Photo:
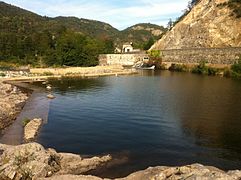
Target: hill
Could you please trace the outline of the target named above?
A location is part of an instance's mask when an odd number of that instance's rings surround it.
[[[151,47],[151,49],[174,49],[189,48],[228,47],[232,47],[241,46],[241,0],[200,0],[195,2],[193,7],[173,26],[164,36]]]
[[[117,45],[121,45],[126,42],[133,42],[136,48],[145,49],[145,45],[150,41],[154,42],[152,44],[157,40],[160,39],[166,30],[164,27],[153,24],[147,23],[141,23],[132,26],[122,31],[115,37],[115,41]],[[146,50],[149,49],[148,47]]]
[[[59,17],[51,18],[39,15],[12,5],[0,1],[0,6],[0,61],[22,64],[31,64],[37,66],[49,65],[86,66],[96,65],[98,62],[98,54],[103,53],[113,53],[116,46],[117,47],[121,47],[124,42],[133,42],[136,47],[148,49],[153,44],[155,40],[159,39],[165,29],[159,26],[151,24],[138,24],[122,31],[120,31],[108,24],[103,22],[73,17]]]

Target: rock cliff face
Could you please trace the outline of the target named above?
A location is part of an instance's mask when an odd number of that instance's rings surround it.
[[[205,48],[214,47],[234,47],[241,46],[241,18],[236,17],[232,15],[232,10],[228,6],[223,4],[228,2],[228,0],[200,0],[200,2],[196,4],[188,14],[169,31],[158,41],[150,49],[170,49],[193,48],[200,48],[207,47]]]

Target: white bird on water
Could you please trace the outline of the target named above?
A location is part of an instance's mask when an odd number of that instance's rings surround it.
[[[51,90],[52,89],[51,85],[47,85],[46,88],[47,90]]]

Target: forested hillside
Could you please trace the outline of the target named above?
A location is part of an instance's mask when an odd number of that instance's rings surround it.
[[[98,64],[98,54],[103,53],[113,53],[115,48],[116,47],[120,47],[122,43],[132,41],[136,47],[143,49],[155,40],[159,39],[161,35],[165,30],[164,28],[156,25],[148,24],[139,24],[122,31],[117,30],[110,25],[109,24],[93,20],[81,19],[74,17],[57,17],[55,18],[43,17],[23,9],[1,2],[0,3],[0,61],[4,61],[21,64],[31,64],[37,66],[51,66],[55,65],[60,66],[90,66]]]

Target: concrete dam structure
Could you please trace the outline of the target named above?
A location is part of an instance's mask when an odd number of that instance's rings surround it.
[[[138,62],[143,61],[147,61],[149,60],[149,56],[146,54],[103,54],[99,55],[99,65],[116,65],[131,66],[135,65]]]

